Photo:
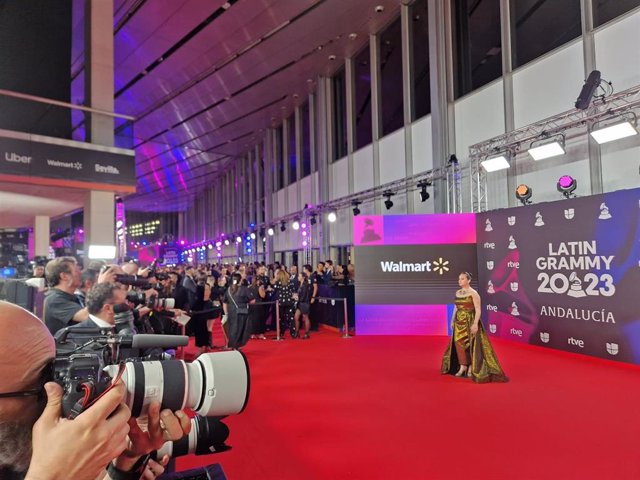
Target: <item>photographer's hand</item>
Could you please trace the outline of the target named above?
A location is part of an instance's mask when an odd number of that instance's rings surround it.
[[[116,269],[113,267],[109,267],[105,270],[101,272],[98,277],[97,283],[114,283],[116,278]]]
[[[33,451],[31,462],[25,480],[55,480],[66,478],[77,480],[94,479],[102,472],[107,464],[127,447],[128,441],[130,411],[122,402],[125,390],[124,384],[120,382],[96,402],[93,406],[73,420],[61,418],[62,390],[58,384],[50,382],[45,385],[48,401],[44,411],[34,426],[32,443]]]
[[[114,460],[114,466],[120,470],[127,471],[132,468],[140,456],[147,454],[162,447],[166,441],[173,441],[178,440],[189,433],[191,428],[191,422],[188,416],[181,410],[173,412],[167,408],[160,413],[160,403],[154,402],[149,405],[148,414],[148,431],[142,431],[135,418],[129,420],[130,430],[129,434],[130,442],[129,446],[119,457]]]

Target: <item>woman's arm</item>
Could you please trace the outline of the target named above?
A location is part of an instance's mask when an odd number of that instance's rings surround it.
[[[473,323],[471,327],[471,333],[475,335],[478,330],[478,326],[481,316],[481,302],[479,294],[475,290],[472,293],[472,299],[474,304],[475,316]]]

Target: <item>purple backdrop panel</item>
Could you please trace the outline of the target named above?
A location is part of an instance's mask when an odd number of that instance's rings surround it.
[[[637,298],[640,281],[640,188],[482,213],[477,216],[479,291],[482,298],[484,323],[490,335],[625,362],[640,363],[640,317]]]
[[[358,335],[448,335],[447,320],[448,305],[356,305],[357,331]]]
[[[354,245],[370,246],[377,245],[419,245],[476,243],[475,214],[434,214],[432,215],[397,215],[375,216],[360,216],[354,217]]]

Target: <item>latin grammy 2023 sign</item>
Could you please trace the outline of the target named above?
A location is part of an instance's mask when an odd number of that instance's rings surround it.
[[[592,196],[487,212],[477,215],[477,232],[480,294],[483,300],[483,321],[488,332],[492,336],[632,363],[640,363],[640,188]]]

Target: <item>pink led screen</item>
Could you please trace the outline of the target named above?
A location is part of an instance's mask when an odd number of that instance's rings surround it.
[[[446,335],[448,331],[448,319],[452,312],[458,274],[463,270],[475,274],[477,267],[475,214],[439,215],[354,216],[354,233],[355,257],[357,262],[356,295],[356,332],[360,335]]]

